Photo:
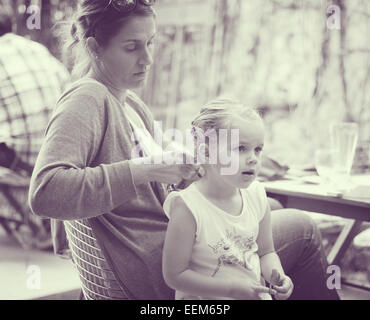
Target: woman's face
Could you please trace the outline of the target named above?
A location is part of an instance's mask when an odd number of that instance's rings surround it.
[[[156,30],[154,17],[150,16],[146,17],[134,17],[130,19],[123,25],[118,33],[110,40],[108,44],[103,50],[100,56],[100,60],[103,64],[103,71],[108,79],[119,88],[130,89],[140,87],[145,82],[151,65],[153,61],[152,57],[153,51],[153,43]]]

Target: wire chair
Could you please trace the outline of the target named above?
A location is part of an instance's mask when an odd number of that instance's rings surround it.
[[[73,261],[79,273],[83,293],[86,300],[128,300],[133,297],[120,286],[112,270],[103,254],[101,249],[98,244],[94,235],[91,227],[87,219],[80,220],[64,221],[65,228]]]

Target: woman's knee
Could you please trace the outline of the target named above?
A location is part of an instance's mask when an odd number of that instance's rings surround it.
[[[314,220],[310,216],[308,212],[294,209],[284,209],[272,212],[273,230],[274,242],[275,248],[282,262],[284,270],[289,273],[314,263],[318,265],[324,263],[323,257],[325,256],[321,242],[321,237],[320,232]]]
[[[277,221],[280,221],[279,225],[284,224],[284,228],[286,232],[290,233],[295,239],[302,239],[306,240],[311,244],[317,248],[321,247],[321,235],[319,230],[314,220],[310,217],[309,213],[301,210],[293,209],[284,209],[280,210],[277,210],[272,213],[272,218]],[[282,232],[281,228],[279,228]]]
[[[320,231],[316,223],[312,217],[311,217],[309,212],[298,210],[296,210],[292,209],[296,218],[300,223],[299,223],[302,229],[302,233],[303,237],[307,240],[307,246],[310,247],[311,251],[315,252],[321,250],[322,248],[322,240]]]

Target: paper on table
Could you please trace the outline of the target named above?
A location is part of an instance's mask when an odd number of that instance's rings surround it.
[[[364,184],[360,184],[362,185],[358,185],[354,186],[351,190],[345,192],[344,195],[345,197],[358,198],[370,199],[370,184],[366,185]]]

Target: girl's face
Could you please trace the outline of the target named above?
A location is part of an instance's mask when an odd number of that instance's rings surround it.
[[[225,168],[225,165],[221,165],[219,164],[211,166],[212,174],[216,175],[226,184],[238,188],[247,188],[257,176],[261,167],[261,156],[264,143],[264,128],[262,120],[245,120],[239,117],[232,120],[231,129],[239,129],[239,144],[233,144],[229,142],[228,150],[231,161],[238,160],[239,164],[237,172],[234,174],[229,175],[225,174],[221,174],[221,168]]]
[[[146,17],[134,17],[130,19],[123,25],[118,33],[109,41],[108,45],[104,48],[100,57],[104,67],[103,73],[119,88],[130,89],[136,88],[143,85],[147,77],[151,65],[153,61],[152,57],[153,51],[153,43],[156,30],[154,17],[150,16]]]

